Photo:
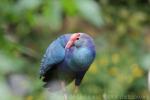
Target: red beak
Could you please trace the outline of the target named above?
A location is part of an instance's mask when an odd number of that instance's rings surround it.
[[[70,38],[65,47],[65,50],[67,48],[71,48],[71,47],[74,43],[79,36],[80,38],[80,33],[76,33],[72,34]]]
[[[65,48],[66,49],[70,48],[73,44],[75,42],[71,40],[69,40],[66,45]]]

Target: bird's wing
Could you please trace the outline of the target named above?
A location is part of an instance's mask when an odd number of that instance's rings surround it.
[[[63,40],[62,42],[62,39],[59,39],[58,37],[58,39],[52,42],[47,49],[45,54],[44,55],[44,56],[41,62],[40,75],[40,77],[44,75],[46,72],[54,67],[53,65],[55,65],[61,62],[61,60],[62,62],[65,56],[65,50],[63,45],[62,44]]]

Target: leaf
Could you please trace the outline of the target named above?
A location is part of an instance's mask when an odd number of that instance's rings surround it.
[[[16,57],[12,57],[5,54],[1,52],[0,53],[0,62],[1,60],[0,67],[0,73],[4,74],[11,71],[16,71],[22,68],[24,64],[24,61],[18,58],[18,60]]]
[[[67,15],[71,15],[72,16],[76,14],[77,9],[75,3],[75,1],[73,0],[62,0],[62,2],[63,8]]]
[[[59,1],[55,0],[50,0],[52,1],[48,1],[47,5],[42,9],[44,10],[43,13],[45,20],[45,21],[49,26],[50,24],[51,29],[55,30],[59,30],[61,28],[62,20],[62,10],[61,3]]]
[[[41,2],[41,0],[19,0],[16,5],[15,8],[18,12],[19,11],[30,9],[34,9],[38,7]]]
[[[103,20],[101,12],[100,7],[97,3],[91,0],[75,0],[76,2],[75,1],[78,10],[82,17],[83,17],[88,21],[98,27],[102,25],[103,24]]]

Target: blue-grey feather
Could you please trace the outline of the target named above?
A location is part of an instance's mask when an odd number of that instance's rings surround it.
[[[67,49],[65,49],[65,47],[71,35],[72,34],[66,34],[59,37],[49,45],[45,53],[41,63],[40,74],[40,75],[45,77],[45,82],[50,82],[52,76],[54,78],[59,78],[59,76],[63,79],[67,81],[68,80],[72,80],[76,79],[76,84],[79,85],[84,75],[88,69],[90,65],[93,61],[95,57],[96,53],[95,50],[95,46],[93,41],[91,37],[84,33],[81,34],[81,39],[74,44],[71,48]],[[51,74],[54,73],[49,70],[53,69],[55,68],[55,70],[51,70],[58,73]],[[60,74],[61,75],[56,75],[56,74]]]
[[[65,55],[65,51],[64,47],[67,42],[68,36],[70,35],[64,35],[58,38],[49,45],[42,59],[41,63],[40,74],[43,75],[45,74],[47,70],[51,69],[53,66],[54,65],[59,63],[64,59]]]

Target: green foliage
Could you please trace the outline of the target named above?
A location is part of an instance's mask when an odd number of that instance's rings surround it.
[[[103,23],[102,17],[100,9],[100,5],[99,7],[98,4],[95,2],[91,0],[86,0],[86,2],[83,0],[75,0],[76,2],[76,6],[81,16],[83,16],[86,20],[95,25],[98,27],[102,25]]]
[[[80,87],[80,91],[75,95],[72,94],[73,88],[73,83],[67,87],[70,100],[104,100],[119,99],[129,95],[134,98],[137,96],[141,96],[149,99],[149,93],[147,85],[147,75],[150,65],[150,23],[150,8],[149,10],[150,2],[147,0],[129,0],[131,1],[123,0],[114,0],[116,1],[108,0],[0,0],[0,95],[0,100],[8,100],[12,99],[17,100],[23,99],[28,100],[42,100],[46,99],[53,100],[53,96],[55,98],[57,93],[52,96],[53,94],[48,93],[42,88],[42,84],[38,77],[38,72],[40,65],[40,61],[45,50],[51,41],[57,37],[67,32],[84,32],[88,33],[93,36],[94,40],[96,44],[97,54],[95,62],[91,66],[84,79]],[[14,94],[15,89],[12,88],[10,81],[9,81],[14,74],[19,75],[26,78],[30,80],[25,80],[27,84],[31,84],[30,88],[25,94],[19,95]],[[56,97],[59,99],[63,98],[62,93],[61,95]],[[26,83],[20,86],[25,87]]]

